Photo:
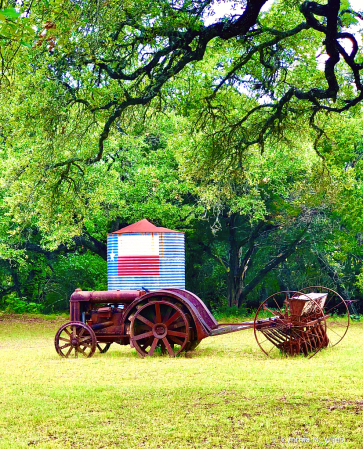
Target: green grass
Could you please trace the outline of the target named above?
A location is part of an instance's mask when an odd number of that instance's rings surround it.
[[[335,349],[322,351],[310,360],[302,357],[267,359],[257,346],[251,330],[205,339],[191,356],[172,359],[165,355],[142,360],[128,347],[113,345],[107,354],[96,353],[91,359],[61,359],[54,350],[53,339],[57,329],[65,321],[64,317],[45,320],[38,316],[22,317],[2,315],[0,321],[0,449],[23,448],[58,449],[113,448],[160,448],[167,449],[198,448],[258,448],[363,447],[363,324],[354,322],[343,341]],[[325,443],[323,438],[342,438],[344,443]],[[299,442],[298,438],[315,438],[315,442]]]

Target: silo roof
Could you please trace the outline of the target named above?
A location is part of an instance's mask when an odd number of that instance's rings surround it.
[[[146,219],[143,219],[131,225],[125,227],[119,230],[112,233],[112,234],[135,233],[181,233],[183,232],[168,229],[163,227],[158,227],[154,225]]]

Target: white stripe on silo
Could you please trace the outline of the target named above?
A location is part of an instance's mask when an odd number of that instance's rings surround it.
[[[159,235],[155,234],[148,234],[144,235],[136,234],[121,234],[117,236],[118,238],[118,257],[127,256],[136,256],[159,255]]]

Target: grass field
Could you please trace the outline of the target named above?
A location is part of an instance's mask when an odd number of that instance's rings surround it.
[[[54,333],[66,318],[48,319],[1,315],[0,321],[0,449],[23,448],[99,448],[158,448],[167,449],[198,448],[258,448],[363,447],[363,323],[353,324],[344,340],[335,348],[321,352],[310,360],[302,357],[267,359],[257,346],[251,330],[205,339],[191,356],[172,359],[165,355],[141,360],[129,347],[113,345],[107,354],[96,353],[91,359],[62,359],[56,354],[53,344]]]

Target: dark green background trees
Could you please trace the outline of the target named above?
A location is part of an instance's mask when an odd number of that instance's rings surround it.
[[[106,289],[106,234],[142,218],[187,233],[187,287],[198,294],[212,307],[255,307],[262,298],[278,289],[297,289],[312,283],[331,286],[347,297],[359,298],[363,290],[362,243],[362,86],[363,56],[358,35],[363,15],[344,0],[313,1],[277,0],[266,8],[266,1],[240,1],[222,17],[213,15],[213,1],[69,2],[41,0],[27,4],[1,3],[0,18],[1,81],[0,86],[0,205],[2,219],[0,229],[0,304],[15,309],[20,300],[34,309],[55,310],[66,308],[69,295],[76,286],[86,289]]]

